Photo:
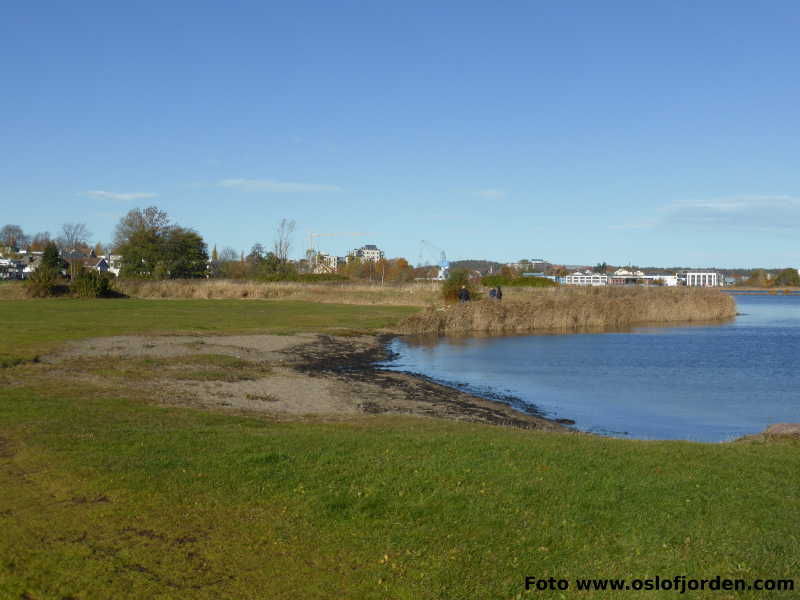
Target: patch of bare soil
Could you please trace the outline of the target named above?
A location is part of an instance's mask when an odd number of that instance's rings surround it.
[[[368,336],[342,337],[312,334],[287,336],[263,335],[213,336],[125,336],[95,339],[72,343],[62,351],[42,359],[55,365],[61,362],[90,357],[109,363],[147,358],[155,365],[137,381],[137,387],[147,390],[148,396],[166,404],[195,406],[203,408],[265,413],[280,418],[317,417],[339,419],[361,414],[405,414],[564,432],[572,431],[553,421],[519,412],[504,403],[480,398],[417,376],[379,369],[375,363],[388,358],[387,342],[391,338]],[[192,357],[200,354],[229,356],[266,366],[263,376],[238,379],[216,377],[183,379],[175,375],[175,367],[158,369],[159,359],[166,363],[181,357]]]
[[[60,352],[44,357],[42,362],[59,362],[65,359],[91,357],[116,359],[137,358],[166,358],[193,355],[199,353],[208,354],[212,353],[259,361],[279,360],[283,357],[282,352],[299,344],[307,343],[317,338],[316,334],[300,334],[288,336],[262,335],[202,336],[194,335],[149,336],[117,336],[101,338],[95,338],[68,343]]]

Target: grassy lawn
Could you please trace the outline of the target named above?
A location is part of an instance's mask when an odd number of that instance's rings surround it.
[[[256,332],[275,333],[318,332],[340,332],[344,330],[372,330],[386,326],[420,309],[400,306],[368,306],[325,304],[293,301],[193,300],[142,300],[138,299],[104,300],[51,299],[47,300],[14,300],[0,301],[0,318],[4,324],[0,345],[0,363],[17,358],[27,358],[49,349],[66,340],[100,336],[180,331],[209,333]]]
[[[625,441],[586,436],[559,436],[486,426],[399,417],[359,418],[346,423],[280,423],[257,417],[235,417],[187,409],[156,407],[136,399],[135,389],[101,393],[88,382],[62,383],[46,377],[46,365],[27,363],[0,370],[0,598],[58,599],[131,598],[371,599],[669,598],[676,592],[524,592],[524,577],[670,577],[793,578],[799,590],[800,444],[718,444]],[[367,329],[391,323],[404,309],[226,301],[0,302],[0,314],[19,318],[24,331],[2,339],[2,352],[38,352],[57,341],[79,337],[165,330],[304,331],[337,327]],[[699,592],[686,597],[737,598],[797,598],[798,592]]]

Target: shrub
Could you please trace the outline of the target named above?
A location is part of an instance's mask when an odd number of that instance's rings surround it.
[[[450,303],[458,302],[458,297],[461,287],[465,285],[469,292],[471,301],[478,299],[478,292],[469,275],[469,272],[465,270],[452,270],[442,287],[442,294],[445,302]]]
[[[90,298],[100,298],[110,296],[112,291],[109,278],[98,272],[93,270],[83,270],[77,274],[71,286],[72,292],[79,297]]]
[[[777,276],[774,283],[779,286],[791,286],[795,287],[800,286],[800,275],[796,269],[792,268],[788,268],[782,270]]]
[[[35,298],[49,297],[57,295],[65,290],[59,273],[57,269],[46,266],[41,266],[25,280],[25,287],[26,295]]]
[[[505,286],[514,287],[556,287],[560,284],[552,280],[540,277],[525,277],[513,278],[502,275],[491,275],[482,278],[481,283],[487,287]]]

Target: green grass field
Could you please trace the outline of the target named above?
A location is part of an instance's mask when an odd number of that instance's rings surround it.
[[[386,326],[420,309],[400,306],[369,306],[322,304],[292,301],[193,300],[144,300],[138,299],[86,300],[66,299],[0,301],[0,315],[4,324],[0,345],[0,361],[31,357],[54,348],[59,343],[67,340],[112,335],[183,332],[220,333],[250,332],[275,333],[317,332],[338,333],[346,330],[369,331]]]
[[[133,388],[104,393],[87,381],[62,382],[48,376],[46,364],[26,363],[0,369],[0,598],[54,599],[135,598],[370,599],[671,598],[676,592],[562,592],[524,592],[524,577],[549,578],[603,577],[626,578],[676,577],[789,578],[800,590],[800,444],[789,442],[722,444],[624,441],[587,436],[550,435],[488,426],[400,417],[363,417],[344,423],[281,423],[258,417],[238,417],[147,404]],[[235,301],[57,301],[0,302],[0,316],[20,322],[21,330],[6,326],[0,348],[7,356],[40,352],[65,339],[122,333],[172,331],[301,331],[384,327],[406,313],[404,309]],[[686,594],[693,598],[797,598],[797,592],[713,592]]]

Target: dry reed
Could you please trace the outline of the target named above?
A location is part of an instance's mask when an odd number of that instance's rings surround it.
[[[295,300],[328,303],[371,305],[429,306],[437,302],[440,295],[440,283],[420,282],[398,285],[339,282],[309,283],[291,282],[262,282],[212,279],[208,280],[117,280],[114,284],[115,289],[131,297],[154,299],[240,299]]]
[[[0,300],[17,300],[26,298],[25,287],[23,281],[4,281],[0,283]]]
[[[734,299],[718,290],[697,288],[598,288],[559,288],[526,290],[526,294],[516,294],[507,301],[499,302],[487,300],[453,305],[447,308],[429,309],[406,318],[398,326],[400,332],[408,334],[424,334],[455,335],[475,333],[502,334],[527,333],[535,331],[565,331],[586,329],[601,330],[624,328],[636,324],[699,321],[718,321],[735,317],[736,307]]]

